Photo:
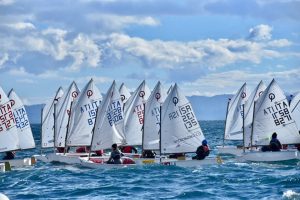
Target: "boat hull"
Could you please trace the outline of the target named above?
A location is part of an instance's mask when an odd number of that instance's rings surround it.
[[[36,159],[35,157],[32,157],[28,158],[19,159],[5,160],[0,160],[0,163],[3,163],[8,162],[9,163],[11,167],[15,168],[19,168],[28,166],[32,166],[36,163]]]
[[[218,154],[228,154],[226,155],[230,154],[228,155],[241,156],[243,153],[243,148],[240,148],[236,146],[217,146]],[[248,151],[250,150],[245,150]]]
[[[96,169],[119,169],[121,168],[134,167],[138,165],[134,164],[110,164],[104,163],[109,159],[105,157],[99,158],[95,158],[103,161],[99,162],[95,162],[86,158],[81,158],[80,156],[79,161],[80,159],[80,165],[84,167]]]
[[[258,151],[254,152],[254,151],[244,153],[240,156],[238,158],[239,161],[243,161],[262,162],[269,162],[284,161],[298,159],[300,158],[299,156],[299,152],[298,152],[295,150],[285,150],[283,151],[279,151],[275,152],[269,151],[271,152],[264,152]]]

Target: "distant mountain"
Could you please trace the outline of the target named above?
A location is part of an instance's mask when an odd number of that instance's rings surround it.
[[[193,107],[193,109],[196,115],[198,120],[225,120],[228,98],[232,97],[232,95],[229,95],[225,94],[223,95],[218,95],[210,97],[204,96],[194,96],[188,97],[188,98],[191,103]]]
[[[218,95],[210,97],[202,96],[195,96],[187,97],[191,103],[196,114],[198,120],[223,120],[225,119],[227,103],[228,99],[231,95],[223,94],[225,95]],[[27,112],[29,117],[30,123],[35,124],[39,124],[41,121],[41,109],[43,108],[44,104],[39,104],[35,105],[31,105],[25,106]]]
[[[38,104],[34,105],[25,105],[25,108],[29,118],[30,123],[33,124],[40,124],[41,120],[41,111],[45,104]]]

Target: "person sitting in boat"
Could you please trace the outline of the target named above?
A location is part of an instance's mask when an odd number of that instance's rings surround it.
[[[133,153],[133,151],[136,155],[138,151],[137,150],[134,146],[122,146],[121,149],[122,153]]]
[[[197,148],[196,152],[196,156],[192,157],[192,159],[202,160],[209,155],[210,151],[206,140],[205,139],[202,141],[202,145]]]
[[[103,149],[95,151],[96,156],[102,156],[104,154],[104,150]]]
[[[156,153],[154,151],[150,150],[144,150],[142,154],[142,157],[145,158],[155,158]]]
[[[57,152],[60,153],[64,153],[65,151],[65,147],[57,147]],[[69,151],[69,147],[68,147],[66,152],[68,152]]]
[[[277,134],[275,131],[272,135],[272,138],[269,145],[271,151],[280,151],[281,148],[282,150],[282,146],[280,142],[277,138]]]
[[[118,148],[117,144],[113,144],[112,146],[112,150],[109,160],[108,159],[107,164],[122,164],[121,157],[121,153]]]
[[[15,153],[16,155],[15,151],[10,151],[6,152],[6,154],[3,158],[3,160],[11,160],[15,158]]]

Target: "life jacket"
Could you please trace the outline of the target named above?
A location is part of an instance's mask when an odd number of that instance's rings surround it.
[[[127,157],[123,157],[122,159],[122,163],[125,164],[135,164],[135,161],[132,159]]]
[[[122,152],[125,153],[132,153],[132,149],[134,149],[130,146],[125,146],[124,148],[123,146]]]
[[[86,153],[86,148],[84,147],[80,147],[76,149],[76,153]]]
[[[209,150],[208,146],[203,146],[204,154],[206,156],[210,155],[209,154]]]
[[[99,151],[95,151],[96,155],[98,156],[102,156],[104,154],[104,150],[97,150]]]

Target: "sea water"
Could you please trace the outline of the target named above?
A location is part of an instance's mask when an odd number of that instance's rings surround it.
[[[236,161],[231,157],[222,157],[225,164],[200,167],[196,168],[182,168],[174,166],[142,166],[130,168],[107,170],[80,168],[80,166],[63,165],[38,162],[36,166],[20,169],[14,169],[12,172],[0,173],[0,193],[3,193],[11,199],[87,199],[91,200],[96,199],[300,199],[300,165],[297,161],[277,163],[240,163]],[[204,133],[212,150],[211,156],[216,155],[215,146],[222,144],[224,125],[224,121],[201,121],[200,123]],[[40,151],[40,125],[33,125],[32,127],[37,146],[37,149],[17,153],[19,157],[27,155],[38,154]]]

